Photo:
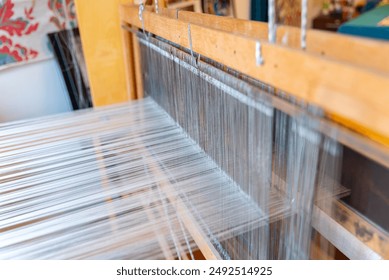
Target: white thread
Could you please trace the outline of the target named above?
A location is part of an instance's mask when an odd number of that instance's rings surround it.
[[[195,57],[194,56],[192,41],[191,32],[191,27],[189,22],[188,27],[188,38],[189,42],[190,52],[192,58],[195,62],[196,66],[197,65],[197,61]]]
[[[193,238],[189,236],[182,217],[190,213],[199,224],[197,229],[204,232],[204,239],[216,240],[228,238],[245,231],[248,225],[259,224],[266,218],[248,196],[243,194],[239,188],[230,181],[200,148],[195,145],[175,122],[149,97],[141,101],[109,108],[71,114],[66,117],[44,119],[40,122],[27,122],[23,125],[9,126],[2,133],[0,144],[2,166],[9,166],[0,170],[1,191],[0,214],[0,228],[2,235],[0,242],[0,259],[22,258],[26,259],[69,258],[128,258],[132,259],[161,258],[167,255],[163,250],[168,250],[178,258],[184,257],[196,247]],[[14,138],[13,150],[8,145],[8,136]],[[225,207],[209,210],[212,205],[221,205],[224,200]],[[7,173],[12,162],[13,172]],[[230,223],[220,223],[226,218]],[[243,210],[234,212],[232,208]],[[32,145],[31,136],[35,139]]]

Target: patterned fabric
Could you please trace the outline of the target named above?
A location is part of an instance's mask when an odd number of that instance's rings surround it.
[[[280,24],[286,25],[299,26],[301,23],[301,0],[278,0],[276,1],[277,7],[277,22]]]
[[[0,69],[11,66],[16,65],[16,63],[45,59],[52,56],[51,50],[47,38],[47,34],[55,31],[76,27],[76,21],[75,8],[73,0],[0,0]]]

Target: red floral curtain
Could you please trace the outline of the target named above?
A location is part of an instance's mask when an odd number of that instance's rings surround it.
[[[49,33],[64,29],[76,27],[76,21],[75,8],[73,0],[0,0],[0,69],[18,64],[19,63],[45,59],[52,56],[46,35]]]

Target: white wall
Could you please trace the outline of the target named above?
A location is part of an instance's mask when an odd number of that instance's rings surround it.
[[[0,122],[13,121],[28,118],[39,117],[45,115],[71,111],[71,104],[67,92],[59,67],[54,59],[48,59],[48,60],[26,64],[26,65],[17,66],[0,71]]]

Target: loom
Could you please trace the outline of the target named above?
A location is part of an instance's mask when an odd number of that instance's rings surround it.
[[[337,249],[350,259],[387,259],[389,255],[388,221],[386,217],[363,215],[352,207],[354,194],[360,197],[378,189],[386,199],[389,162],[388,70],[389,45],[385,43],[290,27],[280,27],[275,31],[274,21],[267,24],[181,11],[148,6],[122,5],[120,9],[130,99],[137,99],[123,104],[1,125],[0,208],[0,259],[193,259],[198,251],[207,259],[292,259],[331,258]],[[375,50],[378,59],[366,60],[366,55]],[[359,190],[361,184],[374,184],[367,190]],[[333,47],[324,51],[322,42],[329,42]],[[360,172],[361,178],[355,178],[355,170]],[[367,174],[364,169],[375,169]]]

